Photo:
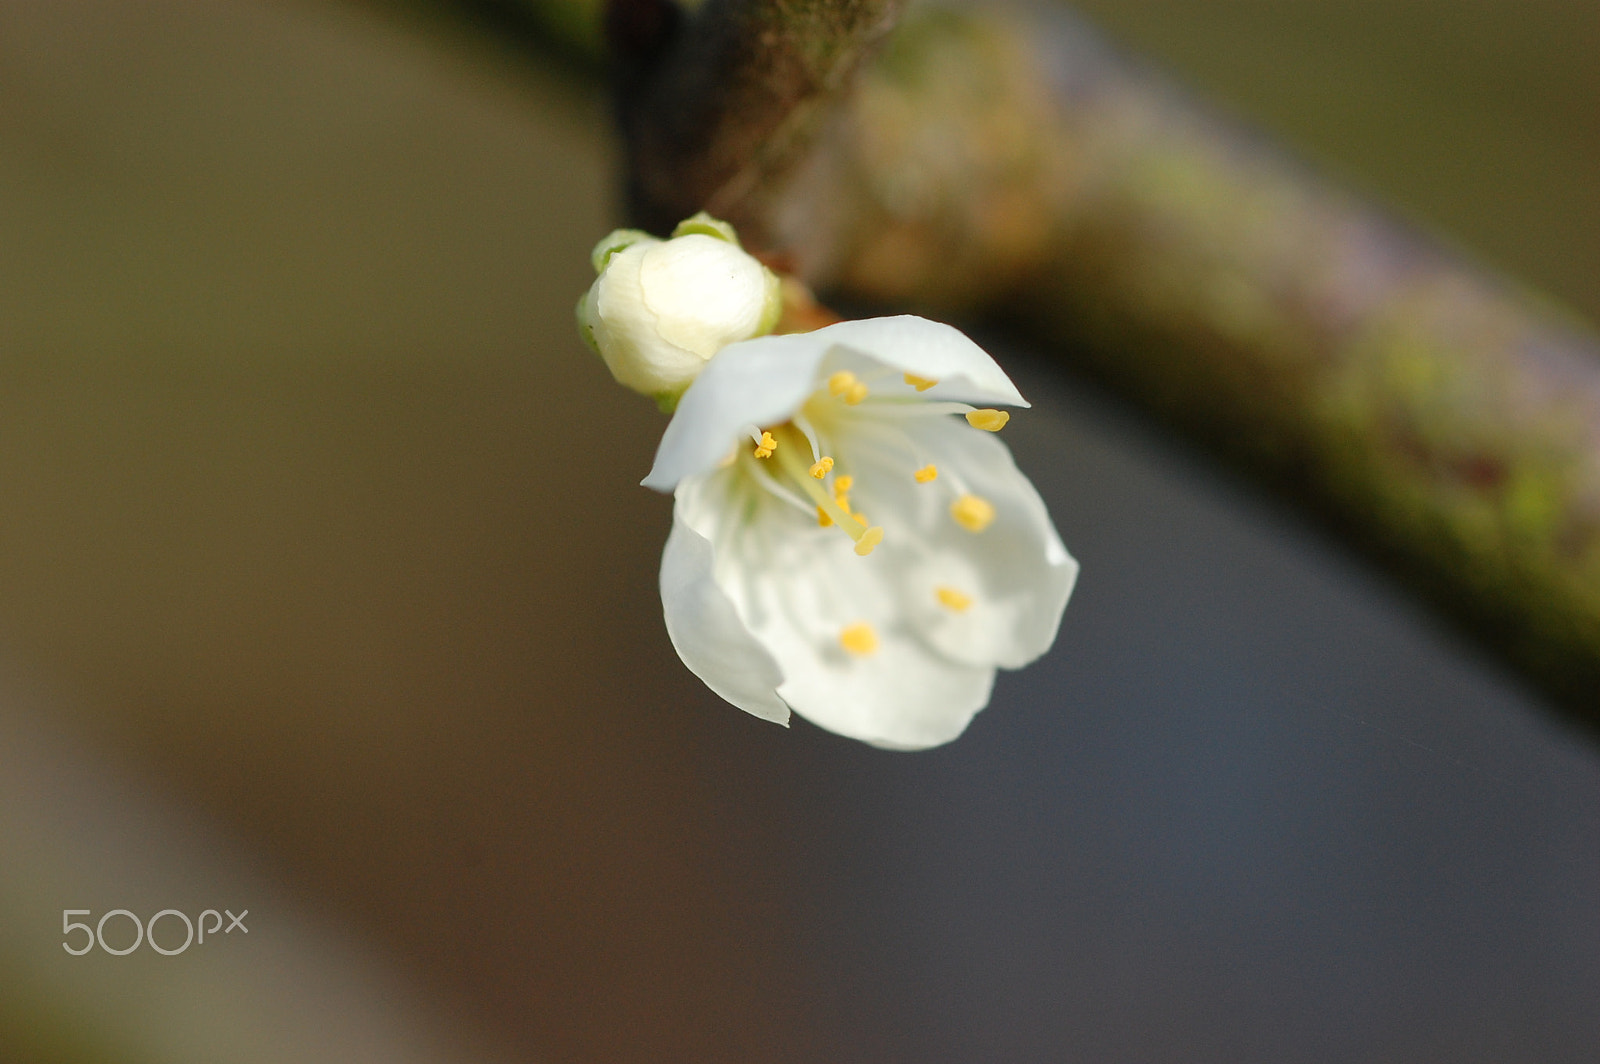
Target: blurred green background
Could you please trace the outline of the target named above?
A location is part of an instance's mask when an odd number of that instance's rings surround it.
[[[797,738],[728,710],[680,668],[661,630],[654,574],[670,503],[637,487],[661,427],[654,410],[614,386],[573,335],[571,305],[589,281],[588,247],[615,222],[616,151],[599,88],[496,38],[483,25],[411,5],[19,1],[0,7],[0,663],[5,755],[0,860],[0,1060],[824,1060],[816,1000],[794,990],[816,913],[784,887],[820,854],[759,786],[724,805],[730,751],[782,760]],[[1089,1],[1078,6],[1122,40],[1360,189],[1591,317],[1600,318],[1600,23],[1591,4],[1550,0]],[[255,913],[250,939],[183,957],[66,958],[55,925],[60,908],[221,908],[232,898]],[[850,752],[864,774],[884,755]]]
[[[1087,0],[1073,5],[1150,59],[1176,73],[1214,102],[1270,133],[1327,172],[1486,262],[1580,310],[1591,322],[1600,319],[1600,69],[1593,59],[1600,44],[1600,12],[1582,0],[1220,0],[1214,4],[1175,0]]]

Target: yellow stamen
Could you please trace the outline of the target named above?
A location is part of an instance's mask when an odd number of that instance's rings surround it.
[[[840,370],[830,375],[827,384],[830,395],[837,397],[843,396],[853,387],[859,383],[857,377],[852,372]]]
[[[833,469],[834,461],[831,457],[823,456],[811,466],[809,472],[811,477],[821,480]]]
[[[929,464],[913,472],[914,479],[918,483],[927,483],[934,480],[938,475],[938,471],[935,465]]]
[[[849,405],[856,405],[863,401],[869,394],[868,385],[856,380],[846,391],[843,396],[844,402]]]
[[[850,490],[853,485],[853,478],[848,475],[841,475],[834,478],[835,500],[839,507],[847,513],[851,512],[849,497]]]
[[[936,596],[941,605],[955,612],[963,612],[969,608],[973,601],[971,597],[953,588],[945,586],[940,586],[935,589]]]
[[[938,383],[938,380],[925,378],[909,373],[904,373],[904,379],[905,383],[913,387],[919,392],[925,391]]]
[[[1008,412],[992,409],[981,409],[967,413],[965,417],[969,424],[984,431],[999,432],[1008,422],[1011,416]]]
[[[821,506],[817,506],[817,517],[819,526],[824,528],[831,527],[834,523],[833,519],[828,514]]]
[[[974,533],[982,532],[995,518],[995,510],[992,504],[986,500],[975,495],[968,494],[960,497],[950,506],[950,513],[953,519],[965,529]]]
[[[856,552],[861,555],[867,555],[883,539],[883,529],[869,528],[866,523],[852,516],[848,509],[847,500],[837,500],[829,496],[803,463],[794,446],[776,449],[777,463],[793,482],[809,496],[820,512],[826,515],[857,543]],[[799,436],[793,429],[784,429],[794,435]],[[843,481],[849,478],[841,477],[836,481]]]
[[[839,633],[839,642],[846,651],[857,656],[866,656],[875,652],[879,645],[875,630],[867,622],[857,622],[846,627]]]
[[[870,555],[877,545],[882,541],[884,534],[882,526],[874,526],[867,528],[856,540],[855,553],[859,556],[865,556]]]
[[[764,431],[753,452],[755,457],[759,459],[771,457],[777,447],[777,442],[770,431]]]

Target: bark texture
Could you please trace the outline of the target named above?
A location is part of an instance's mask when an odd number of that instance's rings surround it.
[[[660,232],[698,210],[746,221],[741,238],[758,247],[770,239],[759,224],[771,211],[770,197],[810,146],[861,61],[894,25],[905,0],[709,0],[692,17],[671,21],[649,17],[645,0],[614,0],[609,11],[613,42],[619,38],[615,27],[658,22],[671,24],[671,39],[641,44],[635,34],[625,34],[619,113],[627,149],[629,209],[636,225]]]

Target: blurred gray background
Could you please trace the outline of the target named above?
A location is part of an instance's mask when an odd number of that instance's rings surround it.
[[[574,336],[570,307],[590,278],[587,250],[614,222],[615,150],[601,97],[577,79],[415,6],[12,0],[0,13],[0,1059],[10,1061],[1343,1061],[1594,1061],[1600,1046],[1600,754],[1481,655],[1335,543],[1052,368],[1048,352],[994,347],[1036,406],[1006,431],[1085,571],[1054,653],[1001,680],[992,706],[955,745],[900,756],[746,717],[711,696],[677,663],[660,623],[654,575],[671,505],[639,487],[662,424],[651,405],[617,388]],[[1595,319],[1600,309],[1600,18],[1577,0],[1091,1],[1080,8],[1329,170]],[[178,955],[67,956],[60,911],[250,909],[249,929]]]

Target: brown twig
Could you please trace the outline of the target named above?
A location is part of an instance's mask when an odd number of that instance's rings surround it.
[[[629,206],[635,225],[661,232],[699,209],[745,222],[743,237],[758,246],[764,241],[760,221],[770,212],[766,199],[804,154],[851,76],[872,47],[892,29],[905,0],[710,0],[667,41],[625,47],[620,114],[628,155]],[[607,23],[631,26],[644,20],[639,9],[667,4],[669,0],[613,0]]]

